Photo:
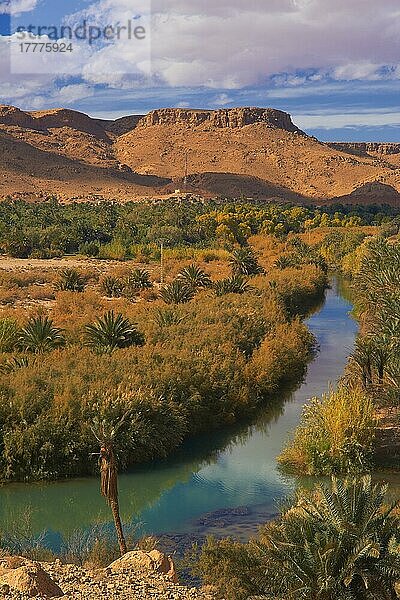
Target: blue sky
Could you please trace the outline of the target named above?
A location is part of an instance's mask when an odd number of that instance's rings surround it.
[[[66,106],[98,117],[115,118],[128,114],[141,113],[160,107],[228,108],[234,106],[270,106],[290,112],[297,125],[322,140],[343,140],[400,141],[400,0],[298,0],[200,0],[71,0],[62,3],[50,0],[0,0],[0,13],[12,13],[0,15],[0,102],[31,110]],[[146,29],[146,41],[134,43],[125,39],[94,42],[73,40],[74,52],[68,55],[52,54],[44,58],[20,53],[10,63],[8,41],[18,50],[16,28],[30,24],[43,26],[80,25],[84,20],[101,28],[125,23],[133,18]],[[10,16],[12,38],[6,35]],[[52,41],[43,37],[38,41]]]

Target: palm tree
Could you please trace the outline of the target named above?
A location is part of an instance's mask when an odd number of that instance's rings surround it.
[[[294,267],[299,265],[299,262],[298,262],[293,254],[289,255],[284,255],[278,258],[273,265],[275,269],[283,270],[287,268]]]
[[[192,287],[185,282],[180,280],[176,280],[171,283],[163,287],[160,292],[160,296],[166,304],[183,304],[189,302],[194,298],[195,292]]]
[[[258,263],[255,255],[253,251],[250,247],[243,247],[235,250],[232,254],[229,261],[232,271],[234,275],[242,275],[247,276],[256,275],[263,272],[263,270]]]
[[[373,485],[370,477],[341,481],[333,479],[331,486],[320,485],[314,496],[302,496],[296,506],[284,513],[278,521],[265,526],[261,536],[261,541],[256,543],[256,559],[265,566],[259,593],[276,593],[276,597],[294,600],[396,600],[395,584],[400,580],[400,521],[395,511],[396,506],[385,507],[387,486]],[[277,589],[271,589],[275,584]]]
[[[372,385],[373,381],[373,360],[374,350],[373,345],[370,339],[357,338],[355,346],[355,349],[350,358],[350,366],[355,366],[360,375],[363,386],[366,387]]]
[[[54,326],[52,320],[48,317],[39,316],[37,317],[32,317],[21,331],[18,338],[18,344],[22,350],[39,354],[55,349],[65,344],[65,338],[63,334],[63,330]]]
[[[127,409],[120,419],[115,424],[106,419],[95,419],[91,427],[92,432],[100,446],[99,460],[100,466],[100,489],[101,495],[105,498],[111,509],[115,527],[121,556],[127,553],[127,546],[120,516],[118,489],[118,474],[117,463],[115,453],[115,440],[124,422],[130,413]]]
[[[143,269],[134,269],[128,276],[125,281],[125,286],[136,290],[140,290],[149,289],[153,287],[153,283],[150,279],[150,275],[149,272]]]
[[[114,311],[110,311],[101,318],[98,318],[94,324],[90,324],[85,326],[86,340],[86,344],[97,352],[104,353],[111,353],[117,349],[133,346],[139,346],[144,344],[144,336],[137,330],[135,325],[127,318],[124,318],[122,314],[115,315]]]
[[[134,269],[123,281],[123,295],[128,298],[132,298],[136,296],[139,292],[153,287],[153,283],[150,279],[150,275],[148,271],[141,269]]]
[[[122,280],[116,277],[112,276],[107,276],[100,282],[100,289],[104,295],[110,298],[117,298],[122,296],[124,289],[124,284]]]
[[[120,515],[118,488],[118,450],[123,448],[126,452],[126,434],[130,437],[131,443],[135,444],[145,423],[145,416],[147,411],[142,401],[143,397],[140,390],[134,392],[118,388],[102,394],[98,397],[91,396],[93,416],[89,424],[90,429],[100,447],[99,458],[100,474],[101,478],[100,485],[101,495],[105,498],[111,509],[115,527],[121,556],[127,552],[127,546]]]
[[[208,274],[204,272],[201,268],[194,264],[191,264],[183,269],[178,275],[177,280],[184,282],[193,288],[193,289],[206,288],[210,287],[212,283],[210,278]]]
[[[70,268],[66,268],[61,271],[59,280],[56,284],[56,289],[62,291],[84,292],[85,286],[85,279],[77,270]]]
[[[223,280],[217,281],[214,285],[214,291],[217,296],[222,296],[229,293],[240,294],[247,292],[250,288],[246,279],[241,275],[236,275]]]

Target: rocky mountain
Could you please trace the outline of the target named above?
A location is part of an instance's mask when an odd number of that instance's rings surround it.
[[[121,201],[146,197],[165,197],[177,189],[209,196],[251,197],[263,199],[274,198],[320,202],[339,201],[367,203],[381,201],[398,203],[400,194],[400,144],[324,144],[300,130],[287,113],[270,108],[237,108],[212,111],[188,109],[160,109],[143,116],[137,115],[124,117],[115,121],[96,119],[75,111],[63,109],[27,112],[11,106],[0,106],[0,197],[11,195],[16,197],[41,198],[51,194],[64,199],[115,199]]]
[[[328,144],[330,147],[339,151],[350,152],[360,155],[364,155],[368,154],[372,156],[380,155],[383,156],[400,155],[400,143],[387,143],[365,142],[357,142],[353,143],[349,142],[336,142]]]

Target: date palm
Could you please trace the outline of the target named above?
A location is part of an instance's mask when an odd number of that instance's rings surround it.
[[[121,556],[127,552],[127,546],[120,515],[118,484],[118,465],[119,459],[126,451],[127,443],[134,446],[147,429],[147,410],[143,402],[143,393],[139,390],[133,391],[129,389],[114,388],[99,395],[90,395],[88,399],[91,404],[92,418],[89,418],[89,427],[99,445],[100,487],[101,494],[106,500],[110,507],[112,513]]]
[[[284,255],[278,258],[275,262],[273,266],[277,269],[282,270],[292,267],[298,266],[298,262],[293,254],[289,255]]]
[[[160,292],[160,296],[166,304],[183,304],[189,302],[194,298],[195,292],[191,286],[184,281],[176,280],[171,283],[163,287]]]
[[[75,269],[70,268],[66,268],[61,271],[59,280],[56,283],[56,289],[60,291],[64,291],[83,292],[85,288],[85,278]]]
[[[118,298],[122,296],[124,289],[124,285],[123,281],[119,278],[112,276],[107,276],[101,281],[100,288],[104,295],[110,298]]]
[[[249,276],[256,275],[263,272],[263,270],[258,263],[255,255],[252,249],[248,247],[243,247],[235,250],[232,254],[229,261],[232,271],[233,275],[238,275]]]
[[[54,326],[52,320],[46,316],[40,316],[36,317],[32,317],[22,329],[20,332],[18,339],[18,345],[23,351],[32,352],[37,354],[41,354],[59,347],[65,344],[65,338],[63,334],[63,330]]]
[[[257,560],[266,566],[260,593],[271,592],[271,584],[276,583],[277,597],[292,600],[396,600],[395,584],[400,580],[400,522],[394,506],[385,506],[387,486],[373,485],[370,477],[343,481],[333,480],[331,486],[320,485],[315,496],[303,496],[295,507],[289,510],[276,522],[265,526],[261,539],[256,545]]]
[[[143,269],[134,269],[128,276],[125,281],[126,287],[137,290],[142,290],[149,289],[153,287],[153,283],[150,279],[150,273]]]
[[[214,284],[214,291],[217,296],[221,296],[232,293],[237,294],[242,294],[249,290],[250,288],[246,278],[241,275],[236,275],[226,279],[218,281]]]
[[[121,556],[127,552],[127,546],[120,515],[118,487],[118,471],[115,446],[118,438],[119,433],[130,413],[129,408],[124,409],[121,416],[117,418],[108,414],[110,405],[114,402],[114,398],[105,397],[97,407],[96,413],[90,425],[91,430],[100,447],[99,457],[100,475],[100,490],[101,494],[106,500],[110,507],[112,513]]]
[[[110,311],[101,318],[97,318],[96,322],[85,326],[86,344],[99,353],[111,353],[115,350],[132,346],[144,345],[144,336],[138,331],[136,327],[128,318],[124,318],[122,314],[115,315],[114,311]]]
[[[1,364],[0,365],[0,373],[7,374],[13,373],[20,369],[28,367],[30,364],[28,357],[24,356],[15,356]]]
[[[178,313],[173,309],[164,309],[166,310],[157,309],[155,316],[155,321],[159,327],[169,327],[174,325],[178,325],[184,321],[187,317]]]
[[[183,269],[178,275],[177,280],[182,281],[192,287],[193,289],[206,288],[210,287],[212,283],[210,278],[208,274],[195,264],[191,264]]]

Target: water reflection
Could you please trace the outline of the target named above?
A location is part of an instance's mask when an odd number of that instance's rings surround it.
[[[199,437],[188,442],[170,459],[142,466],[120,477],[120,491],[122,512],[125,521],[142,521],[144,531],[153,533],[199,531],[199,516],[224,508],[243,506],[251,507],[251,520],[256,522],[260,515],[276,512],[276,502],[290,494],[296,483],[293,479],[282,474],[277,468],[276,457],[280,452],[285,441],[298,422],[304,402],[311,397],[320,394],[327,389],[328,382],[335,383],[341,375],[355,338],[357,326],[350,316],[351,305],[345,297],[343,284],[335,282],[322,307],[308,319],[308,324],[318,341],[320,350],[315,360],[310,364],[305,381],[297,390],[282,394],[252,423]],[[47,528],[65,534],[77,528],[87,528],[96,521],[109,521],[109,511],[99,493],[97,479],[82,479],[51,484],[12,484],[0,488],[0,521],[4,523],[18,517],[28,504],[33,508],[34,529],[38,531]]]

